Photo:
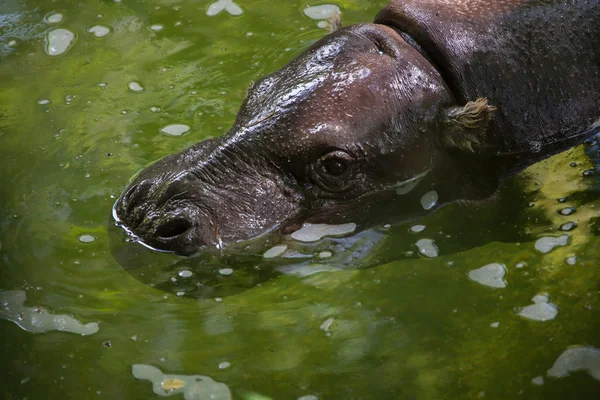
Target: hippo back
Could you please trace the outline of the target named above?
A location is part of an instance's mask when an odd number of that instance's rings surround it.
[[[488,129],[486,140],[482,147],[496,155],[516,155],[501,168],[500,175],[508,174],[546,156],[541,149],[551,143],[568,142],[568,138],[586,131],[600,116],[600,6],[597,0],[556,1],[522,0],[469,0],[461,1],[439,0],[397,0],[385,7],[376,17],[375,22],[393,26],[411,36],[428,54],[461,104],[485,96],[498,110]]]

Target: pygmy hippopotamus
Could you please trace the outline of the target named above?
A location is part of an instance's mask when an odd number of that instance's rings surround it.
[[[223,247],[273,232],[288,233],[299,228],[303,222],[338,224],[352,222],[362,228],[385,221],[410,220],[451,201],[484,199],[494,193],[502,179],[551,154],[569,148],[597,130],[600,113],[600,7],[597,0],[396,0],[384,7],[373,21],[336,29],[279,70],[252,84],[231,129],[223,136],[205,140],[180,153],[163,158],[136,176],[114,206],[115,219],[140,240],[153,248],[189,255],[207,246]],[[427,193],[438,201],[422,207],[421,199]]]

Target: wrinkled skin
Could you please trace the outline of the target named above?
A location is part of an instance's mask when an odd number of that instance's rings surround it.
[[[191,255],[206,246],[225,246],[272,232],[290,233],[304,222],[336,224],[355,221],[361,228],[386,221],[412,219],[424,213],[419,200],[427,191],[436,190],[442,204],[461,199],[482,199],[493,193],[501,179],[542,158],[582,141],[600,115],[600,41],[595,29],[600,26],[600,10],[597,4],[563,6],[558,2],[531,2],[520,0],[454,2],[437,0],[391,2],[377,17],[374,24],[358,24],[334,31],[280,70],[252,85],[231,130],[222,137],[206,140],[178,154],[168,156],[139,173],[115,205],[114,214],[121,224],[150,247]]]

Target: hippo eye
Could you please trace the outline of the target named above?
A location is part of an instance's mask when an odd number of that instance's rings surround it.
[[[343,174],[348,168],[348,167],[345,162],[344,162],[340,160],[326,160],[321,163],[324,172],[325,172],[331,175],[338,176]]]
[[[343,151],[336,150],[325,155],[318,160],[312,169],[313,173],[313,181],[320,187],[330,192],[338,192],[343,191],[351,187],[353,181],[352,176],[356,169],[351,155]]]

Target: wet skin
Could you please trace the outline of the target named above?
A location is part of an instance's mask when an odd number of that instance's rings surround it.
[[[508,0],[491,3],[479,1],[414,1],[391,2],[376,18],[375,23],[351,25],[326,36],[280,70],[252,84],[232,128],[222,137],[206,140],[182,152],[165,158],[139,173],[115,205],[114,214],[121,224],[146,244],[157,249],[191,255],[207,246],[226,246],[271,232],[289,233],[305,222],[337,224],[354,221],[361,228],[380,223],[412,219],[424,213],[419,200],[427,191],[436,190],[442,204],[457,200],[481,199],[490,196],[504,178],[549,155],[575,145],[595,130],[594,123],[600,116],[600,40],[595,32],[600,23],[600,7],[596,4],[562,4]]]

